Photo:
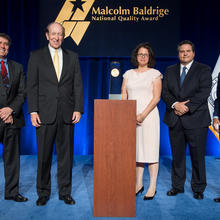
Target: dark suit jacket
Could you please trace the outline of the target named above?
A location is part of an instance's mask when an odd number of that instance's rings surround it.
[[[162,97],[166,105],[166,110],[164,118],[164,122],[170,127],[173,127],[176,123],[179,117],[174,112],[172,108],[172,104],[179,101],[180,102],[190,100],[190,102],[186,104],[189,108],[189,112],[182,116],[180,116],[180,119],[184,128],[189,129],[197,128],[202,127],[206,127],[210,125],[210,117],[207,100],[210,94],[212,82],[211,73],[210,67],[204,64],[199,63],[194,61],[187,74],[183,83],[182,87],[180,87],[180,64],[173,65],[168,67],[164,76],[163,82]]]
[[[220,120],[220,113],[219,115],[220,111],[220,74],[218,74],[218,76],[217,89],[216,94],[217,96],[214,102],[214,109],[213,116],[217,116]]]
[[[60,105],[64,122],[67,123],[72,123],[72,115],[74,111],[78,111],[83,113],[83,91],[80,68],[79,62],[77,54],[69,50],[62,49],[63,51],[63,65],[61,77],[59,82],[58,82],[52,59],[48,47],[46,47],[31,53],[28,65],[27,84],[27,89],[28,107],[29,113],[34,112],[38,112],[42,123],[45,124],[49,124],[54,122],[56,118],[58,102]]]
[[[6,89],[3,83],[1,75],[0,78],[0,108],[7,107],[9,107],[13,109],[13,121],[14,121],[13,125],[18,128],[24,126],[24,116],[22,110],[22,106],[24,102],[25,96],[25,79],[23,70],[22,65],[14,61],[10,60],[8,60],[9,78],[9,83],[10,87],[6,92]]]

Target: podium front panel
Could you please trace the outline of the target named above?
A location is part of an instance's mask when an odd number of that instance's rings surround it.
[[[97,217],[136,217],[136,196],[135,192],[136,172],[136,100],[95,100],[94,109],[94,200],[93,215]]]

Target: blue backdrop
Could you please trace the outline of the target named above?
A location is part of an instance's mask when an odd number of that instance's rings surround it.
[[[84,88],[84,98],[85,112],[80,123],[76,125],[74,150],[75,154],[82,154],[84,155],[93,153],[93,127],[94,99],[104,99],[108,97],[110,76],[109,74],[111,61],[119,61],[121,66],[121,71],[124,72],[131,67],[130,61],[129,57],[80,57],[80,61]],[[202,2],[198,0],[191,1],[185,0],[180,0],[180,28],[179,32],[180,36],[179,40],[188,39],[194,42],[196,47],[196,60],[207,64],[214,67],[220,52],[220,23],[218,17],[219,11],[216,1]],[[40,31],[38,22],[41,15],[39,8],[38,0],[1,0],[0,15],[0,32],[7,32],[12,38],[13,43],[10,50],[9,58],[13,59],[23,64],[25,72],[30,52],[31,51],[38,48],[40,44],[38,40]],[[25,115],[26,126],[22,128],[21,143],[21,154],[36,154],[36,142],[35,129],[31,126],[29,116],[27,112],[27,105],[26,101],[23,107]],[[169,155],[171,154],[168,136],[168,130],[165,124],[161,121],[161,143],[160,153],[164,155]],[[220,155],[220,146],[213,134],[209,131],[207,143],[207,155]],[[157,57],[156,68],[164,73],[165,67],[178,61],[176,57]],[[165,105],[161,100],[159,106],[160,116],[162,120],[165,109]],[[164,36],[155,36],[159,40]],[[0,148],[0,155],[2,152],[2,145]],[[64,1],[60,1],[61,6]]]

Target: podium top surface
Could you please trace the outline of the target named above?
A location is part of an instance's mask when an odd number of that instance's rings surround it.
[[[122,102],[127,102],[130,103],[128,102],[132,103],[136,103],[136,100],[117,100],[103,99],[94,99],[94,102],[110,102],[108,103],[119,102],[117,103]]]

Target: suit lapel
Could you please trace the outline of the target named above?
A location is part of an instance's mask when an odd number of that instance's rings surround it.
[[[0,88],[4,88],[2,91],[1,89],[1,93],[3,91],[6,91],[5,88],[4,83],[3,83],[1,75],[0,76]]]
[[[177,84],[178,90],[180,87],[180,64],[177,64],[176,67],[175,75],[175,79]]]
[[[13,82],[13,79],[15,71],[14,67],[10,61],[10,60],[6,63],[8,64],[9,76],[9,85],[10,85],[9,89],[10,89]]]
[[[46,64],[49,68],[49,74],[51,74],[52,79],[54,79],[58,84],[58,81],[56,73],[52,59],[50,52],[48,47],[45,47],[44,50],[44,55]]]
[[[65,76],[65,75],[67,71],[66,72],[66,68],[68,61],[67,62],[68,58],[68,55],[66,50],[62,48],[63,58],[63,63],[62,70],[61,74],[60,81],[61,82]]]

